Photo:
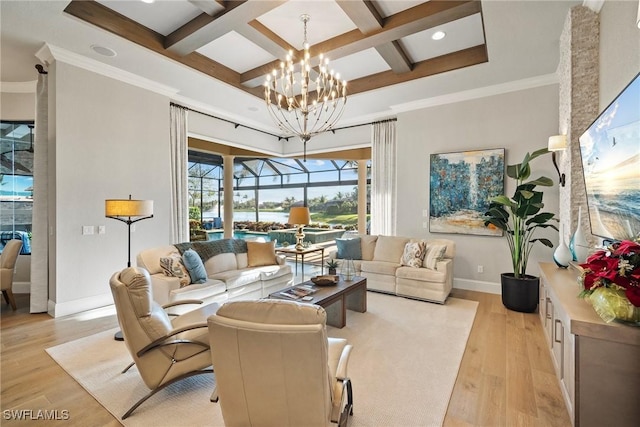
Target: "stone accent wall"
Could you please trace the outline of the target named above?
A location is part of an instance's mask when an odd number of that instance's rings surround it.
[[[583,5],[572,8],[567,16],[560,40],[560,59],[558,68],[559,84],[559,133],[567,135],[569,147],[565,152],[559,152],[558,160],[560,171],[566,174],[566,186],[560,188],[559,213],[563,228],[565,243],[569,245],[569,239],[578,226],[578,212],[581,205],[583,213],[581,226],[591,246],[596,244],[596,238],[590,234],[590,228],[587,210],[587,201],[581,161],[579,138],[586,129],[597,116],[599,111],[599,15]]]

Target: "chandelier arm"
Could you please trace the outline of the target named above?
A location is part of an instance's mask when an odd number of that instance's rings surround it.
[[[294,62],[293,50],[290,50],[285,59],[266,79],[265,86],[265,98],[270,116],[282,131],[299,137],[304,144],[305,157],[306,161],[306,144],[311,137],[332,128],[341,117],[344,111],[346,102],[346,81],[341,81],[338,73],[329,70],[329,60],[322,55],[312,58],[309,51],[309,45],[307,41],[307,24],[310,17],[304,14],[301,18],[304,25],[304,42],[303,51],[295,53],[304,55],[298,62]]]

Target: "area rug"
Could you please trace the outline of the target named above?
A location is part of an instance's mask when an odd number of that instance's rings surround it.
[[[435,304],[369,292],[367,313],[347,312],[347,327],[340,329],[328,327],[328,336],[347,338],[354,347],[349,364],[349,375],[353,381],[354,412],[350,426],[437,426],[442,425],[477,308],[477,302],[452,298],[444,305]],[[131,360],[124,343],[113,340],[114,329],[47,349],[49,355],[102,405],[119,420],[129,407],[148,392],[135,367],[121,375],[122,370]],[[200,375],[174,384],[150,398],[122,423],[127,427],[142,426],[224,426],[218,403],[208,401],[215,382],[214,376]]]

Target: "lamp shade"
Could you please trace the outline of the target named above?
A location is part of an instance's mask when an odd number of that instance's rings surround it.
[[[153,213],[153,200],[142,200],[120,199],[107,199],[105,202],[105,217],[132,217],[151,216]]]
[[[548,150],[551,151],[558,151],[565,150],[567,147],[567,140],[566,135],[557,135],[549,137],[548,144]]]
[[[290,207],[290,213],[288,223],[296,225],[308,225],[310,222],[310,213],[308,207]]]

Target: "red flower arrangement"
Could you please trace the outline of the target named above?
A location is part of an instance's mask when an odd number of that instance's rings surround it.
[[[580,279],[583,288],[580,297],[590,297],[591,303],[595,302],[595,296],[610,306],[615,303],[615,307],[605,307],[613,318],[623,317],[634,322],[638,321],[637,317],[639,312],[640,302],[640,244],[629,239],[613,244],[595,253],[587,258],[587,262],[579,265],[584,269]],[[633,307],[630,306],[624,310],[617,310],[619,305],[630,302]],[[599,310],[594,303],[594,307],[604,320],[608,321]],[[631,316],[619,316],[621,312],[630,312]],[[611,301],[615,297],[618,301]]]

